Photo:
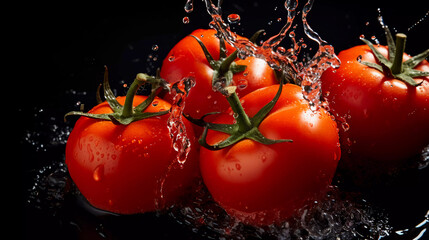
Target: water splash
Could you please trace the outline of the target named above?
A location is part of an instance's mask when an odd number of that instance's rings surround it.
[[[423,21],[427,20],[429,15],[429,11],[427,11],[423,17],[422,17],[408,28],[407,30],[408,32],[415,28],[416,26],[420,25]]]
[[[169,211],[169,215],[181,224],[189,227],[194,232],[205,239],[321,239],[379,239],[389,235],[391,228],[388,224],[388,218],[380,211],[372,207],[361,197],[353,193],[343,193],[333,186],[324,198],[310,206],[306,206],[299,210],[296,217],[289,219],[281,224],[257,227],[244,224],[230,216],[213,200],[209,194],[207,189],[201,184],[190,197],[193,201],[188,201],[185,206],[175,206]]]
[[[173,85],[171,89],[172,89],[174,97],[172,106],[170,110],[170,114],[167,125],[172,141],[172,145],[173,149],[177,152],[177,161],[181,166],[185,163],[189,153],[191,149],[191,142],[187,135],[186,131],[186,127],[183,121],[182,115],[185,105],[185,100],[190,90],[195,84],[195,80],[189,77],[181,80]]]
[[[317,110],[321,105],[321,88],[319,79],[323,72],[330,67],[338,68],[340,64],[340,61],[334,52],[334,48],[319,36],[309,25],[307,20],[307,16],[313,6],[314,0],[308,0],[302,10],[302,21],[305,35],[310,39],[318,44],[317,52],[310,58],[298,62],[298,56],[303,48],[307,46],[303,40],[296,41],[295,37],[295,33],[291,28],[298,13],[298,0],[286,0],[284,6],[287,11],[287,15],[286,22],[278,34],[270,37],[259,46],[245,39],[238,39],[236,34],[230,30],[229,24],[222,19],[220,6],[215,6],[211,0],[205,0],[207,11],[212,18],[211,27],[217,30],[218,36],[223,38],[238,50],[238,57],[243,59],[249,56],[257,57],[263,59],[274,69],[283,71],[288,75],[292,77],[296,82],[302,86],[304,98],[308,101],[313,110]],[[293,46],[287,50],[278,45],[288,36],[292,39]]]

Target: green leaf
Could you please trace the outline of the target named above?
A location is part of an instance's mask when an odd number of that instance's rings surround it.
[[[213,69],[217,69],[215,63],[216,62],[211,55],[208,50],[205,46],[200,39],[193,35],[189,35],[194,38],[195,38],[201,47],[203,51],[208,62]]]
[[[429,56],[429,49],[428,49],[423,52],[411,58],[403,63],[405,67],[412,68],[416,67],[419,63],[420,63],[426,58]]]
[[[263,135],[256,127],[255,130],[252,134],[251,133],[248,137],[248,138],[260,143],[267,145],[268,145],[285,142],[293,142],[293,140],[289,139],[278,139],[280,140],[269,139],[264,136]]]
[[[376,49],[371,42],[363,38],[360,39],[369,46],[377,60],[382,64],[385,66],[390,68],[392,64],[388,59],[387,59],[377,50]]]
[[[361,63],[369,67],[374,68],[381,72],[383,72],[383,67],[380,65],[375,63],[363,61],[361,61]]]
[[[219,59],[223,59],[227,57],[226,50],[225,41],[222,37],[218,40],[220,40],[220,52]]]
[[[66,118],[69,116],[83,116],[96,119],[103,120],[110,120],[110,119],[109,115],[112,115],[110,114],[98,114],[86,113],[79,111],[72,111],[64,115],[64,121],[66,121]]]
[[[412,77],[405,73],[400,73],[402,74],[396,74],[395,77],[396,78],[400,79],[412,86],[417,86],[421,84],[422,83],[417,83]]]
[[[410,76],[411,77],[422,77],[429,76],[429,72],[421,71],[413,69],[409,70],[407,70],[406,74]]]
[[[155,98],[157,94],[157,92],[155,88],[151,93],[146,100],[141,103],[134,108],[134,112],[137,113],[143,112],[153,101]]]
[[[391,33],[388,27],[386,26],[384,27],[383,27],[385,31],[386,38],[388,46],[389,56],[388,56],[390,61],[393,61],[394,55],[395,57],[396,47],[395,42]]]
[[[104,91],[104,95],[109,105],[112,109],[115,112],[119,112],[122,108],[122,107],[116,99],[116,97],[113,93],[110,87],[108,79],[108,70],[106,66],[105,65],[104,79],[103,83]]]
[[[261,34],[266,31],[264,29],[260,29],[262,30],[259,30],[253,34],[251,38],[249,39],[252,43],[257,44],[256,41],[260,34]]]
[[[252,124],[254,124],[254,126],[259,126],[260,124],[263,120],[268,114],[270,112],[277,102],[281,95],[282,90],[283,86],[283,81],[280,81],[279,87],[277,92],[274,98],[256,113],[252,119]]]

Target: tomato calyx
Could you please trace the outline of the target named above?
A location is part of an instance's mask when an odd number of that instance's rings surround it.
[[[161,87],[169,89],[169,88],[165,81],[159,77],[159,72],[156,77],[141,73],[138,74],[127,92],[124,105],[121,105],[117,100],[110,87],[108,79],[108,70],[106,66],[105,68],[103,86],[104,97],[114,113],[101,114],[86,113],[82,111],[71,111],[64,116],[65,121],[68,116],[77,115],[102,120],[111,121],[115,124],[122,125],[127,125],[136,121],[169,113],[169,110],[157,112],[143,112],[154,100],[158,92],[157,90]],[[147,99],[137,106],[133,108],[133,101],[138,89],[147,83],[151,84],[151,92]],[[98,104],[102,102],[99,92],[97,92],[97,98]]]
[[[208,149],[213,151],[222,149],[232,145],[243,139],[250,139],[263,144],[267,145],[284,142],[291,142],[294,140],[288,139],[283,139],[275,140],[266,138],[258,129],[259,126],[274,106],[280,97],[283,86],[283,81],[280,81],[279,88],[274,98],[257,112],[251,119],[244,110],[238,97],[235,91],[237,87],[233,86],[225,87],[223,91],[227,93],[227,99],[234,114],[233,115],[235,119],[235,123],[231,124],[221,124],[205,122],[204,118],[217,112],[205,114],[201,119],[195,119],[185,113],[184,116],[191,122],[204,128],[201,138],[199,140],[200,145]],[[208,144],[206,140],[209,128],[211,130],[225,133],[230,135],[227,139],[213,145]]]
[[[199,43],[210,66],[213,70],[212,89],[219,92],[224,95],[229,95],[225,91],[225,87],[229,86],[233,80],[233,75],[236,73],[242,72],[246,69],[247,65],[239,65],[234,62],[238,55],[238,51],[236,50],[231,54],[227,57],[225,42],[224,38],[219,38],[220,44],[220,49],[219,60],[215,60],[201,40],[193,35],[189,35],[192,37]],[[248,40],[255,42],[257,38],[264,30],[259,30]]]
[[[371,62],[361,61],[361,63],[367,66],[378,70],[388,76],[391,76],[397,79],[399,79],[412,86],[418,86],[424,82],[422,81],[418,83],[412,78],[417,77],[429,76],[429,72],[421,71],[414,69],[414,68],[427,57],[429,56],[429,49],[428,49],[404,62],[403,61],[403,56],[405,48],[406,35],[402,33],[396,33],[396,44],[390,31],[386,25],[384,28],[388,46],[388,59],[381,54],[373,45],[371,42],[363,38],[360,39],[366,44],[367,44],[380,64],[375,63]]]

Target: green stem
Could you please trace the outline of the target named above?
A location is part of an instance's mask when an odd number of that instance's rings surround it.
[[[239,98],[235,92],[235,90],[233,93],[226,97],[234,113],[234,118],[236,118],[237,123],[239,127],[239,131],[247,131],[251,129],[252,128],[252,124],[250,119],[242,106]]]
[[[126,118],[132,116],[133,112],[133,100],[135,95],[137,91],[146,81],[150,76],[149,75],[140,73],[133,82],[127,92],[126,97],[121,116]]]
[[[233,62],[237,57],[238,52],[236,49],[234,52],[225,59],[222,62],[219,68],[218,73],[218,78],[222,78],[225,74],[228,70],[229,72],[230,67]]]
[[[396,33],[396,45],[395,43],[396,49],[395,54],[393,62],[391,69],[392,74],[400,74],[403,70],[403,63],[402,65],[403,60],[403,56],[405,49],[405,45],[407,36],[406,35],[402,33],[398,33],[397,35]]]

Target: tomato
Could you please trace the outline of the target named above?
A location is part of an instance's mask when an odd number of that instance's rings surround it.
[[[127,125],[115,124],[111,121],[99,120],[86,117],[80,117],[69,137],[66,147],[66,163],[71,177],[84,197],[95,207],[112,212],[123,214],[131,214],[152,211],[177,202],[186,189],[198,174],[198,164],[196,150],[192,146],[186,162],[182,165],[176,161],[177,152],[172,148],[172,142],[167,125],[169,114],[158,116],[133,122]],[[144,112],[158,112],[170,109],[171,105],[162,99],[156,98]],[[106,101],[94,107],[89,113],[95,114],[112,113],[112,109]],[[184,119],[188,138],[196,144],[191,125],[188,121]],[[143,96],[135,96],[133,103],[134,107],[148,98]],[[117,100],[122,106],[125,101],[125,97],[118,97]]]
[[[339,159],[341,154],[337,126],[328,112],[323,109],[313,112],[310,108],[308,103],[303,97],[301,87],[294,85],[286,84],[275,106],[263,120],[259,126],[259,130],[266,138],[275,139],[290,139],[294,142],[284,142],[267,145],[248,139],[242,140],[230,146],[214,151],[204,148],[200,149],[200,167],[203,180],[214,199],[231,215],[246,223],[260,225],[268,224],[288,218],[312,199],[316,199],[323,194],[331,182]],[[253,116],[266,104],[274,98],[279,86],[274,85],[256,90],[240,99],[242,105],[249,117]],[[212,130],[208,130],[206,141],[212,145],[228,138],[228,134]],[[214,123],[231,124],[236,120],[231,111],[218,115]]]
[[[160,75],[164,79],[171,83],[174,83],[190,76],[195,78],[196,84],[191,90],[187,98],[184,112],[195,118],[201,118],[205,113],[216,112],[221,112],[228,109],[229,105],[225,97],[219,92],[213,92],[212,85],[213,74],[215,70],[210,65],[201,47],[196,39],[190,35],[184,38],[173,47],[163,62]],[[248,57],[244,60],[238,59],[234,60],[235,64],[247,66],[244,71],[234,73],[232,85],[237,85],[237,95],[243,96],[259,88],[271,85],[278,83],[276,79],[273,71],[264,60],[253,57]],[[220,52],[220,40],[215,36],[216,31],[212,29],[207,30],[199,29],[190,34],[200,39],[210,53],[214,60],[219,60]],[[226,42],[226,52],[228,56],[236,50]],[[173,96],[169,95],[165,98],[170,100]]]
[[[341,61],[340,69],[329,69],[321,76],[323,94],[328,100],[330,109],[341,126],[340,131],[345,168],[357,172],[361,171],[356,167],[364,167],[365,171],[373,171],[377,174],[383,172],[387,173],[392,170],[404,166],[408,160],[421,154],[423,148],[429,145],[429,77],[414,77],[414,86],[392,75],[385,66],[382,71],[366,65],[381,63],[368,45],[360,45],[340,52],[338,56]],[[373,47],[388,60],[390,54],[387,46]],[[429,66],[428,61],[424,60],[413,69],[429,72]],[[402,55],[404,63],[411,58],[407,53]]]

